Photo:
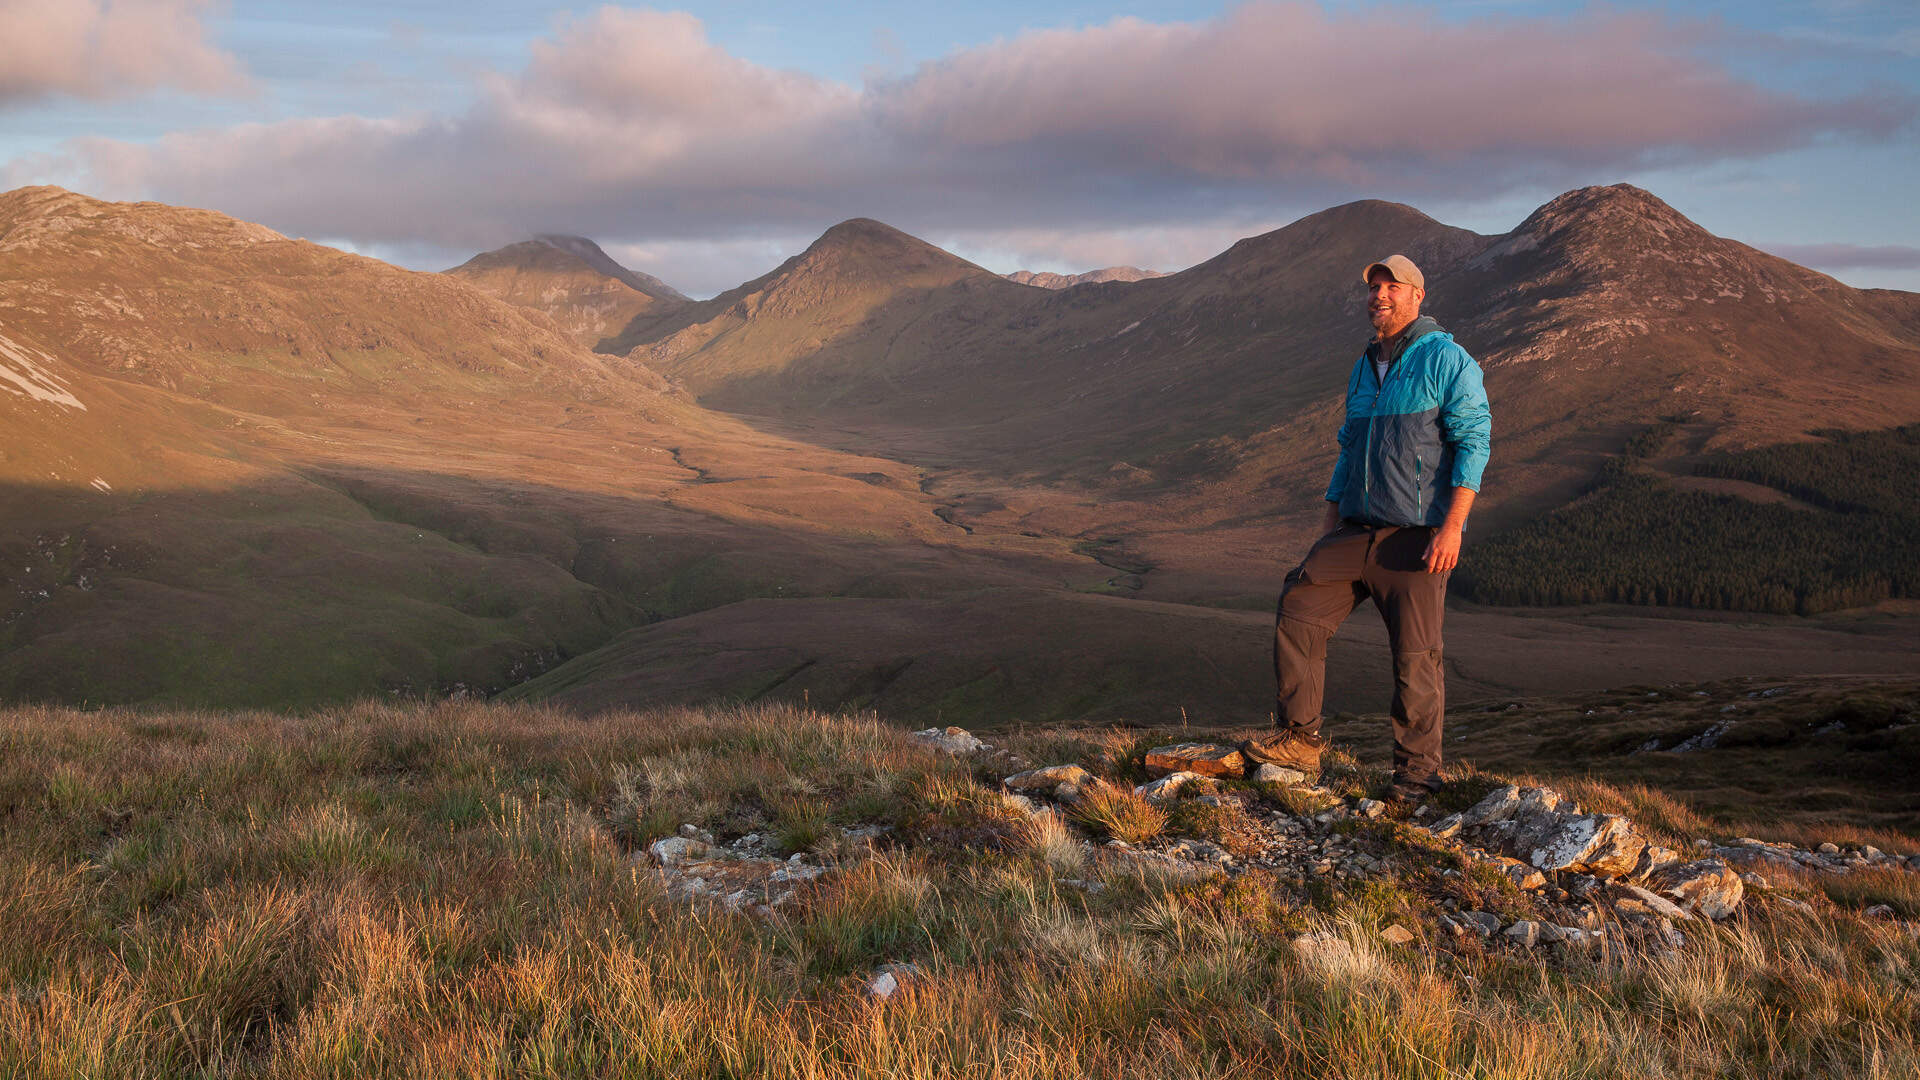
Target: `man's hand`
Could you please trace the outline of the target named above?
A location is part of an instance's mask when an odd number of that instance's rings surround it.
[[[1436,529],[1426,549],[1423,559],[1429,573],[1439,573],[1451,570],[1457,565],[1462,541],[1462,530],[1449,524]]]
[[[1442,573],[1454,569],[1458,563],[1464,526],[1477,493],[1474,489],[1454,487],[1446,521],[1433,533],[1423,558],[1429,573]]]

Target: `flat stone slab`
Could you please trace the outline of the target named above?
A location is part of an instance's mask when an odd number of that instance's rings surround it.
[[[1144,760],[1145,769],[1151,775],[1157,777],[1179,772],[1192,772],[1202,776],[1239,778],[1245,774],[1245,760],[1236,747],[1215,743],[1194,742],[1161,746],[1148,751]]]

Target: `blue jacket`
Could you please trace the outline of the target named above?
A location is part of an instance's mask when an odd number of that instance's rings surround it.
[[[1422,317],[1407,331],[1414,336],[1380,381],[1370,358],[1364,354],[1355,365],[1347,390],[1345,418],[1338,435],[1340,451],[1326,498],[1338,503],[1342,518],[1379,525],[1439,525],[1444,521],[1455,486],[1478,491],[1490,448],[1491,420],[1481,369],[1474,359],[1430,318]]]

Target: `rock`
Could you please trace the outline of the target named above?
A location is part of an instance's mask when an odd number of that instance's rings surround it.
[[[710,857],[714,851],[706,842],[682,836],[676,836],[655,841],[648,848],[649,855],[663,867],[676,867],[685,863]]]
[[[1625,876],[1635,870],[1647,842],[1637,834],[1628,820],[1616,815],[1555,816],[1547,812],[1529,819],[1514,837],[1515,853],[1526,849],[1528,860],[1538,869],[1551,871],[1570,870],[1604,878]]]
[[[882,1001],[888,1000],[920,975],[921,971],[917,965],[900,963],[886,964],[871,978],[866,987],[867,995]]]
[[[1461,912],[1459,918],[1463,923],[1483,937],[1489,937],[1501,929],[1501,918],[1492,912],[1478,911]]]
[[[1395,924],[1385,929],[1381,934],[1381,939],[1392,945],[1399,946],[1407,945],[1415,940],[1415,935],[1402,925]]]
[[[1835,844],[1831,842],[1824,842],[1819,844],[1816,850],[1821,854],[1836,855],[1840,854],[1840,848]]]
[[[1135,787],[1134,794],[1153,800],[1175,799],[1180,791],[1190,786],[1207,790],[1217,789],[1217,781],[1195,772],[1175,772]]]
[[[1738,908],[1744,897],[1745,887],[1740,875],[1718,860],[1707,859],[1663,867],[1648,878],[1649,886],[1661,894],[1676,901],[1686,910],[1716,920],[1725,918]]]
[[[954,754],[963,755],[974,753],[987,748],[987,744],[975,737],[965,729],[955,726],[950,726],[943,729],[931,728],[912,733],[914,738],[924,741],[938,749]]]
[[[1038,812],[1038,805],[1025,795],[1009,793],[1003,795],[1004,804],[1023,815],[1030,816]]]
[[[1688,912],[1667,899],[1639,886],[1625,885],[1624,889],[1630,898],[1638,902],[1657,916],[1673,920],[1684,920],[1691,917]]]
[[[1676,852],[1667,848],[1649,844],[1644,850],[1632,873],[1626,876],[1640,880],[1663,867],[1679,862],[1682,857]]]
[[[1007,777],[1002,782],[1005,787],[1017,792],[1045,792],[1059,798],[1062,789],[1069,789],[1076,799],[1080,788],[1093,782],[1093,775],[1077,764],[1064,764],[1044,767],[1030,770]]]
[[[1181,839],[1168,846],[1167,853],[1176,857],[1224,865],[1230,864],[1234,861],[1232,856],[1224,849],[1211,842],[1198,839]]]
[[[678,827],[678,836],[698,841],[702,844],[711,846],[716,842],[713,833],[686,822]]]
[[[801,864],[790,862],[772,871],[768,877],[768,882],[783,884],[797,884],[812,881],[826,874],[830,868],[825,866]]]
[[[1885,853],[1879,849],[1871,845],[1862,845],[1860,852],[1860,856],[1870,861],[1880,861],[1886,858]]]
[[[1456,816],[1462,827],[1475,827],[1510,818],[1518,807],[1521,799],[1521,789],[1516,786],[1509,786],[1490,793],[1472,808]]]
[[[1667,917],[1659,917],[1656,922],[1656,929],[1663,942],[1672,948],[1683,948],[1687,942],[1686,935],[1673,926],[1672,922]]]
[[[1496,856],[1488,861],[1500,872],[1520,888],[1530,890],[1543,887],[1546,883],[1545,877],[1539,871],[1517,859],[1501,856]]]
[[[1386,808],[1384,803],[1377,800],[1362,798],[1355,805],[1355,810],[1363,817],[1370,819],[1377,819],[1383,816]]]
[[[1504,936],[1511,938],[1530,949],[1540,943],[1543,924],[1536,921],[1522,920],[1514,923],[1504,931]]]
[[[1167,745],[1149,750],[1145,756],[1144,765],[1149,775],[1160,776],[1183,771],[1197,773],[1203,776],[1240,778],[1245,773],[1245,760],[1236,748],[1221,744],[1196,742]]]
[[[1270,763],[1262,763],[1254,771],[1250,779],[1257,783],[1270,783],[1291,786],[1303,785],[1309,780],[1307,774],[1294,769]]]
[[[1432,825],[1430,831],[1435,838],[1446,839],[1455,836],[1462,830],[1464,819],[1462,814],[1456,813],[1443,818]]]
[[[1862,910],[1863,917],[1871,919],[1893,919],[1896,914],[1895,909],[1886,904],[1876,904]]]

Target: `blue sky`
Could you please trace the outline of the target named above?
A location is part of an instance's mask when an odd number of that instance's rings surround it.
[[[705,2],[661,8],[523,3],[0,0],[0,33],[25,60],[0,73],[0,186],[52,181],[95,195],[206,205],[287,231],[433,270],[541,230],[586,233],[626,262],[699,295],[754,277],[845,216],[876,216],[998,269],[1073,270],[1117,263],[1178,270],[1246,236],[1355,197],[1393,198],[1479,232],[1501,232],[1566,188],[1625,180],[1648,188],[1714,232],[1790,256],[1856,285],[1920,290],[1920,5],[1859,0],[1603,6],[1549,2],[1387,3],[882,4]]]

